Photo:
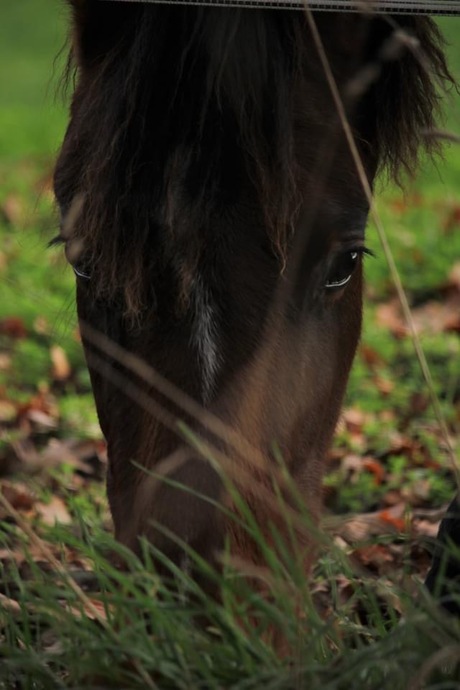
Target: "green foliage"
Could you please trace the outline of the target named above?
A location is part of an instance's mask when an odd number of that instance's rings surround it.
[[[0,651],[0,688],[18,687],[38,690],[70,687],[101,688],[160,688],[165,689],[216,688],[289,690],[294,687],[324,690],[405,690],[418,680],[428,690],[442,687],[454,689],[459,676],[458,655],[460,624],[435,607],[421,592],[415,601],[412,593],[397,590],[382,581],[378,588],[371,577],[357,580],[350,565],[331,543],[316,570],[316,587],[332,584],[332,605],[327,615],[319,616],[301,569],[293,560],[282,570],[270,569],[270,597],[259,595],[233,568],[225,567],[223,574],[214,574],[222,589],[222,602],[209,598],[187,574],[171,566],[170,586],[157,576],[151,560],[157,556],[146,543],[141,562],[92,523],[91,534],[77,537],[57,526],[46,533],[47,545],[74,553],[91,566],[94,592],[89,598],[80,588],[70,587],[67,577],[57,572],[50,574],[26,551],[29,576],[26,582],[17,567],[4,574],[5,591],[21,605],[2,624],[3,639]],[[285,651],[281,658],[271,642],[273,627],[282,632]],[[349,594],[345,600],[338,583],[349,576]],[[4,529],[0,541],[11,543],[10,529]],[[123,570],[114,565],[114,554],[128,565]],[[248,526],[255,539],[264,539]],[[75,572],[74,578],[82,582],[81,573]]]
[[[65,127],[65,111],[53,98],[64,58],[54,61],[64,44],[64,23],[67,13],[62,0],[20,0],[16,2],[3,2],[0,11],[0,157],[4,162],[32,156],[51,157],[58,147]]]
[[[93,398],[90,392],[85,394],[69,394],[60,398],[59,403],[59,410],[65,433],[72,437],[77,437],[81,435],[85,437],[100,438],[100,430],[94,405]]]
[[[34,386],[42,380],[46,381],[49,377],[50,361],[49,354],[37,343],[31,339],[27,339],[19,342],[15,349],[12,366],[17,375],[16,385],[29,385]]]

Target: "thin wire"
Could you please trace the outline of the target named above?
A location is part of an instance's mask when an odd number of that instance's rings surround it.
[[[156,4],[169,4],[250,8],[257,7],[264,8],[302,10],[306,3],[311,10],[320,11],[374,13],[409,14],[427,14],[443,16],[460,16],[460,8],[457,0],[397,0],[119,0],[117,1]]]

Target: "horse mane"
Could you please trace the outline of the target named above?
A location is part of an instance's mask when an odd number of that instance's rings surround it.
[[[125,312],[135,316],[154,299],[153,287],[144,280],[158,266],[167,266],[173,256],[178,258],[177,292],[180,296],[207,240],[213,235],[213,223],[238,204],[256,207],[269,235],[274,252],[282,259],[298,205],[298,165],[294,143],[293,97],[302,75],[306,41],[311,41],[304,16],[296,12],[163,6],[109,2],[90,3],[74,0],[74,36],[72,54],[79,73],[72,106],[72,119],[61,155],[65,157],[65,165],[56,167],[56,182],[65,212],[77,198],[79,206],[70,232],[91,268],[92,288],[99,297],[110,298],[121,295]],[[390,21],[379,19],[370,20],[368,62],[376,66],[375,77],[361,98],[358,135],[366,140],[378,165],[393,177],[416,168],[421,143],[434,150],[435,142],[424,134],[433,127],[439,107],[439,84],[451,80],[442,49],[442,40],[435,24],[428,18],[410,17],[399,20],[400,27],[418,39],[392,60],[384,53],[394,31]]]
[[[420,152],[424,151],[431,155],[440,153],[439,140],[430,134],[442,116],[442,102],[448,88],[455,84],[446,61],[444,40],[435,22],[428,17],[414,16],[404,16],[376,23],[376,36],[370,36],[370,43],[378,46],[377,56],[378,76],[368,94],[372,98],[375,117],[374,146],[378,159],[380,171],[385,171],[389,177],[400,183],[404,174],[412,176],[418,167]]]

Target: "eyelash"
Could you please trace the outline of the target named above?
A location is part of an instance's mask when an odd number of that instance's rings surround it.
[[[57,235],[48,242],[47,247],[48,248],[52,248],[58,246],[65,245],[65,240],[61,235]]]
[[[91,275],[80,268],[78,265],[70,264],[77,278],[79,278],[87,281],[91,279]],[[48,249],[56,246],[66,245],[66,240],[60,235],[58,235],[51,240],[50,240],[48,244]]]

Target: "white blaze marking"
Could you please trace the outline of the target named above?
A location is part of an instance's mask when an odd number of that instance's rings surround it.
[[[216,375],[219,367],[219,357],[217,345],[217,330],[215,320],[215,312],[211,302],[209,293],[199,276],[194,281],[193,295],[194,307],[195,311],[194,318],[194,329],[192,337],[193,342],[197,350],[199,358],[201,362],[203,373],[202,392],[204,404],[209,402],[214,388]]]

